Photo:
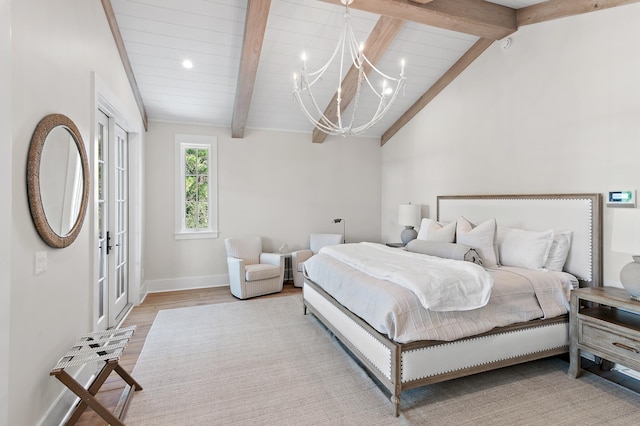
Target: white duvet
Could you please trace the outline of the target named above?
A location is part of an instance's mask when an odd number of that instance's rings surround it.
[[[412,291],[419,299],[423,307],[435,311],[460,311],[476,309],[485,306],[489,300],[494,279],[480,266],[470,262],[447,259],[399,250],[378,244],[363,242],[355,244],[345,244],[323,247],[321,252],[373,277],[400,285]]]
[[[477,309],[456,311],[437,311],[425,308],[412,290],[385,279],[376,278],[322,251],[305,262],[305,274],[349,310],[364,320],[381,333],[398,342],[403,343],[419,340],[432,340],[449,341],[486,332],[494,328],[541,318],[549,318],[567,313],[569,308],[569,297],[572,287],[577,284],[576,278],[564,272],[546,271],[536,271],[512,267],[498,267],[484,269],[494,279],[489,302],[483,307]],[[382,269],[382,264],[376,264],[374,269]],[[401,254],[402,250],[388,248]],[[385,251],[387,246],[381,246]],[[413,253],[418,256],[427,256]]]

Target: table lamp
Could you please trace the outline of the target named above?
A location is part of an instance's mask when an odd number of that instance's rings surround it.
[[[630,293],[632,299],[640,301],[640,209],[634,208],[620,208],[615,210],[613,220],[613,227],[611,247],[612,251],[631,254],[634,261],[624,266],[620,273],[620,278],[622,286]]]
[[[417,237],[417,233],[414,228],[420,224],[421,216],[421,207],[420,205],[408,203],[409,204],[400,204],[399,211],[398,223],[406,228],[401,232],[401,240],[404,245]]]

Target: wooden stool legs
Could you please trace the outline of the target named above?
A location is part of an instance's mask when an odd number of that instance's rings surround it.
[[[106,421],[113,426],[123,426],[124,424],[121,420],[125,414],[134,391],[141,390],[142,386],[131,377],[118,363],[118,358],[105,360],[105,364],[98,375],[87,389],[82,386],[63,369],[53,369],[50,374],[54,376],[81,399],[68,421],[66,425],[74,425],[78,420],[85,409],[89,406]],[[118,418],[102,405],[95,397],[98,391],[114,369],[118,374],[131,388]]]

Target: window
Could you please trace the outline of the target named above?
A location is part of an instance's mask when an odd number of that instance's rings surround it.
[[[175,138],[176,154],[176,226],[175,235],[176,239],[203,238],[218,238],[217,201],[217,138],[213,136],[185,135],[176,134]]]

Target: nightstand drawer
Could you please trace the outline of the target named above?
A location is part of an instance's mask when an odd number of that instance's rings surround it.
[[[596,325],[581,321],[580,324],[580,335],[579,340],[582,345],[590,347],[616,355],[621,358],[630,359],[640,364],[640,341],[629,338],[616,333],[610,330],[602,328]]]

